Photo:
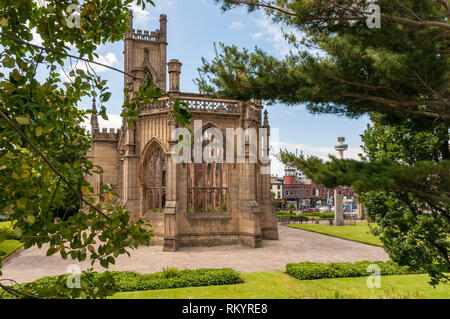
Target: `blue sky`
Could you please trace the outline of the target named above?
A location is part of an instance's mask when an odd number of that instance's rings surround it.
[[[228,45],[234,44],[241,48],[246,47],[251,49],[257,46],[277,57],[282,57],[289,53],[289,46],[282,36],[281,27],[272,23],[261,11],[249,14],[243,9],[236,9],[223,13],[213,0],[156,0],[157,4],[156,8],[148,6],[145,11],[135,8],[134,15],[134,29],[153,30],[159,28],[159,15],[164,12],[168,17],[168,60],[176,58],[183,63],[181,78],[181,90],[185,92],[198,92],[197,88],[192,79],[198,76],[197,69],[201,64],[201,57],[211,59],[214,55],[214,43],[222,42]],[[337,142],[337,136],[345,136],[350,147],[345,156],[356,158],[361,145],[360,135],[365,129],[369,121],[367,117],[354,120],[343,117],[327,115],[313,115],[307,112],[302,105],[294,106],[274,105],[268,107],[270,124],[272,128],[279,128],[280,146],[294,151],[298,149],[308,155],[315,155],[326,159],[328,153],[336,154],[333,147]],[[107,110],[110,115],[110,123],[99,123],[104,127],[119,127],[121,121],[119,116],[123,99],[123,78],[121,74],[107,69],[99,69],[101,76],[108,81],[112,94]],[[123,69],[123,41],[118,43],[102,46],[98,52],[101,56],[100,60],[109,65]],[[272,164],[272,173],[280,175],[284,172],[282,166],[275,159]],[[84,107],[88,107],[89,101],[85,101]]]

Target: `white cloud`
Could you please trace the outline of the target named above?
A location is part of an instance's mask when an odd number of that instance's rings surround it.
[[[117,63],[118,62],[117,58],[115,54],[111,52],[110,52],[103,56],[99,56],[99,58],[93,59],[97,62],[104,64],[108,66],[111,66]],[[102,72],[106,70],[107,69],[106,67],[94,64],[92,66],[96,72]]]
[[[80,69],[86,72],[88,70],[92,72],[90,67],[97,73],[100,73],[105,71],[109,69],[107,67],[91,63],[89,69],[86,62],[81,61],[77,61],[73,66],[74,70],[79,69]],[[111,52],[110,52],[103,56],[99,54],[99,57],[94,59],[95,62],[101,63],[108,66],[112,66],[118,62],[118,60],[115,54]],[[65,70],[66,72],[62,71],[61,69],[60,74],[61,77],[64,81],[69,82],[69,78],[68,73],[69,75],[70,70]]]
[[[258,29],[258,32],[250,33],[251,37],[256,40],[263,40],[272,44],[274,49],[278,54],[280,56],[285,56],[289,54],[289,50],[293,48],[285,38],[283,32],[281,24],[277,24],[270,21],[270,20],[267,16],[263,16],[255,20],[255,24]],[[298,38],[302,37],[301,33],[296,30],[292,29],[286,29],[285,32],[288,33],[292,33]]]
[[[151,21],[155,21],[156,17],[151,15],[147,9],[142,9],[142,7],[137,5],[134,1],[131,5],[131,8],[133,12],[133,23],[135,23],[139,25],[143,25],[147,24]]]
[[[32,28],[31,31],[33,39],[30,41],[32,44],[41,46],[43,42],[42,38],[38,33],[36,28]],[[30,28],[29,23],[29,21],[27,21],[25,25],[26,25],[27,28]]]
[[[131,8],[133,12],[133,24],[135,29],[140,28],[145,29],[149,29],[149,23],[159,21],[159,15],[163,13],[167,14],[168,11],[176,5],[176,0],[164,0],[156,2],[156,6],[153,6],[147,3],[145,9],[142,9],[142,7],[137,5],[135,1],[131,4]]]
[[[246,25],[241,21],[236,20],[232,22],[229,26],[229,28],[235,30],[239,30],[243,29]]]
[[[43,41],[40,35],[38,34],[36,29],[35,28],[31,30],[33,38],[31,42],[33,44],[41,46],[43,42]]]

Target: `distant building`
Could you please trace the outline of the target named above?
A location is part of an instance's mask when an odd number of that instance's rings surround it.
[[[290,165],[286,165],[284,178],[282,180],[281,209],[287,209],[290,203],[293,203],[297,210],[302,210],[308,208],[314,208],[326,206],[331,208],[333,205],[334,190],[336,189],[343,195],[347,203],[352,203],[354,199],[353,191],[351,187],[326,188],[313,182],[298,170],[294,167]],[[278,189],[279,185],[273,176],[271,180],[272,190]]]
[[[272,176],[271,179],[271,192],[275,195],[273,195],[275,200],[278,202],[278,207],[281,207],[282,203],[283,195],[283,178],[279,178],[278,176]]]
[[[289,164],[288,163],[285,167],[285,176],[291,176],[301,181],[303,181],[307,180],[307,176],[300,170],[293,166]]]

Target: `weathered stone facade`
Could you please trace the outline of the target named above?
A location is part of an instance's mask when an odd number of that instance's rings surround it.
[[[250,163],[247,156],[245,163],[184,163],[176,164],[171,157],[171,151],[178,142],[170,133],[177,127],[170,113],[169,98],[162,98],[160,103],[142,106],[138,123],[130,128],[125,120],[120,130],[99,131],[96,116],[91,117],[93,144],[88,155],[93,164],[102,166],[104,174],[90,177],[91,184],[97,192],[103,184],[118,184],[120,198],[135,217],[144,217],[150,219],[154,233],[153,243],[161,245],[165,251],[174,251],[181,246],[205,246],[231,244],[240,244],[252,247],[261,247],[263,239],[278,239],[276,211],[270,198],[270,163]],[[226,128],[255,128],[268,127],[267,114],[263,122],[261,103],[208,98],[199,94],[185,93],[180,92],[181,63],[177,60],[166,61],[167,37],[167,19],[165,15],[160,16],[160,29],[153,32],[133,30],[132,23],[125,37],[125,72],[143,78],[150,76],[161,89],[166,91],[167,64],[169,76],[169,94],[186,102],[193,117],[191,121],[202,120],[204,129],[213,127],[222,131],[225,137]],[[125,76],[124,86],[134,90],[139,88],[140,83],[129,76]],[[265,174],[259,173],[265,169]]]

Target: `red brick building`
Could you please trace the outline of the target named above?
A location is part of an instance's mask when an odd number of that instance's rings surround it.
[[[333,204],[334,190],[336,189],[348,199],[353,199],[354,197],[353,191],[351,187],[341,187],[329,189],[321,185],[316,184],[309,180],[299,180],[294,176],[285,176],[283,184],[283,196],[285,209],[289,203],[294,203],[297,209],[314,208]]]

